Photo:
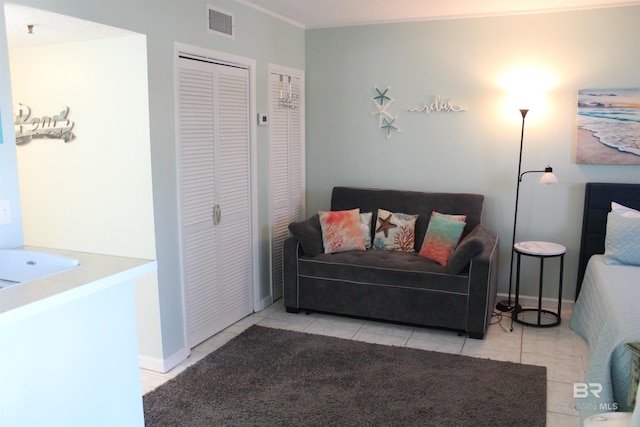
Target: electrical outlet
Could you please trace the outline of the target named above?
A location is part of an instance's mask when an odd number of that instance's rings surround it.
[[[0,225],[4,225],[9,224],[12,222],[11,212],[10,201],[8,200],[0,200]]]

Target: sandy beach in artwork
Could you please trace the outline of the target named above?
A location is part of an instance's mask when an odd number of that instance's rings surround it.
[[[629,165],[640,165],[640,156],[630,153],[625,153],[613,148],[607,146],[601,143],[593,134],[593,133],[578,126],[577,131],[576,163],[581,164],[606,164]]]

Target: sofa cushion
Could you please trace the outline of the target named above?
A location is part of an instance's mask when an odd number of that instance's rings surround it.
[[[316,256],[323,253],[323,247],[321,227],[318,214],[316,214],[306,220],[297,222],[293,222],[289,224],[288,228],[291,233],[300,243],[305,253],[310,256]]]
[[[305,277],[320,278],[342,281],[349,283],[365,283],[373,285],[384,285],[397,287],[450,292],[467,294],[468,290],[468,270],[463,274],[456,275],[448,274],[444,267],[430,260],[421,257],[416,253],[370,250],[368,251],[352,251],[333,254],[322,254],[315,257],[303,256],[298,259],[298,274]]]
[[[446,271],[451,274],[459,274],[468,265],[472,258],[480,254],[484,249],[484,240],[489,230],[482,224],[480,224],[470,233],[464,238],[460,242],[452,254],[446,266]]]
[[[415,224],[418,216],[404,213],[395,213],[382,209],[378,209],[377,214],[377,220],[373,244],[373,248],[379,250],[386,250],[408,252],[415,252]]]
[[[334,253],[353,250],[365,250],[362,234],[360,229],[359,216],[359,209],[350,209],[352,210],[334,211],[320,211],[318,212],[322,233],[322,239],[325,253]]]

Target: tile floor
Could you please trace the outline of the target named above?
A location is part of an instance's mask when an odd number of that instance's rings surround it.
[[[506,333],[500,326],[508,327],[512,324],[510,318],[505,315],[500,325],[495,317],[484,340],[470,339],[455,332],[413,327],[313,313],[308,315],[303,313],[293,314],[285,312],[281,300],[266,309],[243,319],[193,349],[189,358],[170,372],[163,374],[141,370],[143,393],[150,391],[181,372],[224,344],[253,324],[257,324],[269,327],[314,333],[381,344],[403,346],[525,364],[542,365],[547,366],[547,425],[554,427],[580,427],[578,413],[573,408],[573,382],[583,382],[589,360],[589,355],[587,343],[568,327],[570,311],[563,311],[561,325],[551,328],[533,328],[514,323],[512,332]]]

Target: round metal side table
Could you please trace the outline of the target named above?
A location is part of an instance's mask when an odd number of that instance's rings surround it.
[[[515,307],[519,307],[520,279],[520,275],[521,255],[540,258],[538,308],[523,308],[514,310],[513,315],[513,319],[518,323],[529,326],[538,327],[551,327],[559,325],[561,321],[562,279],[563,279],[564,256],[566,252],[566,247],[556,243],[536,241],[517,242],[513,248],[517,255],[516,285],[515,302]],[[560,266],[558,292],[558,301],[557,312],[550,311],[542,308],[543,280],[545,259],[555,257],[560,257]],[[533,323],[518,318],[518,315],[525,312],[537,312],[537,322]],[[555,321],[551,323],[542,323],[542,317],[543,313],[552,316]]]

